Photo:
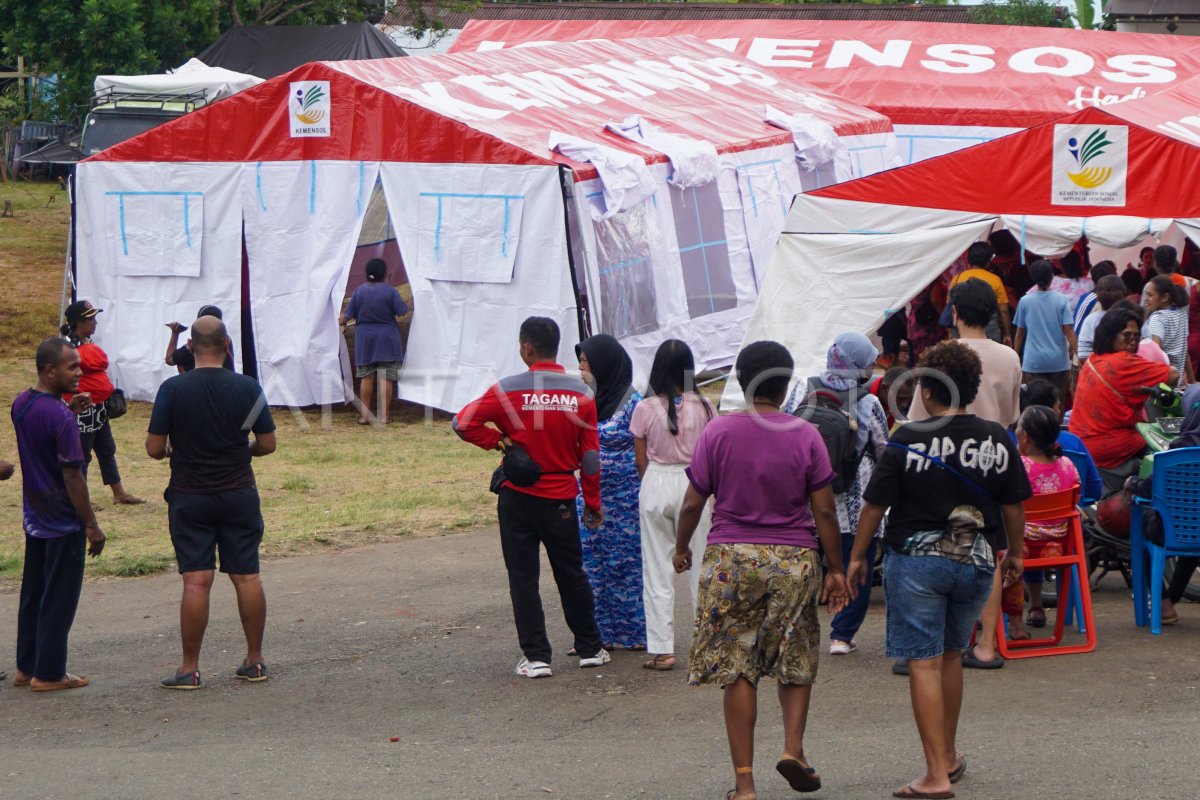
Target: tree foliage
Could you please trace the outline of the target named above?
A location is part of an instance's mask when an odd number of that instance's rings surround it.
[[[1045,0],[986,0],[981,4],[968,10],[969,21],[976,24],[989,24],[1015,26],[1050,27],[1061,27],[1063,23],[1057,4]]]
[[[136,74],[160,72],[177,66],[196,54],[232,25],[340,24],[365,20],[378,21],[391,6],[406,5],[414,10],[410,25],[437,28],[436,8],[459,0],[245,0],[0,0],[0,61],[14,62],[19,54],[43,76],[54,76],[51,104],[58,119],[79,119],[85,111],[96,74]]]

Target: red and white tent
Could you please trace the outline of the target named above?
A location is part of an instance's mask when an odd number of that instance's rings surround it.
[[[902,157],[910,163],[990,140],[1089,107],[1105,107],[1166,89],[1200,72],[1200,38],[1068,29],[885,21],[743,20],[689,20],[521,21],[471,20],[453,45],[453,53],[594,38],[615,39],[688,33],[772,70],[774,74],[787,74],[886,114],[895,123]]]
[[[871,334],[895,310],[903,307],[962,254],[970,244],[1003,227],[1012,232],[1025,249],[1050,257],[1064,254],[1084,235],[1093,244],[1115,249],[1155,243],[1171,228],[1200,244],[1200,191],[1190,181],[1200,170],[1200,116],[1189,112],[1200,107],[1200,78],[1154,97],[1101,109],[1088,109],[989,143],[797,197],[779,241],[745,337],[745,342],[767,338],[785,343],[796,358],[798,376],[813,374],[823,366],[827,347],[837,335],[850,330]],[[726,399],[736,403],[735,391],[728,389]]]
[[[78,293],[107,310],[100,333],[118,381],[134,398],[148,399],[171,370],[162,363],[157,331],[207,302],[223,306],[234,341],[240,341],[241,269],[244,247],[258,373],[271,403],[301,406],[343,401],[349,384],[345,348],[336,323],[366,203],[379,179],[414,294],[414,316],[399,393],[405,399],[454,412],[500,374],[520,370],[514,336],[521,320],[532,313],[554,317],[564,328],[564,354],[582,335],[580,321],[622,338],[643,373],[660,340],[675,336],[691,341],[702,367],[731,363],[790,200],[795,193],[895,165],[895,141],[887,118],[686,37],[416,58],[309,64],[139,136],[79,164],[76,212]],[[635,141],[605,129],[634,117],[648,137]],[[786,116],[787,130],[764,122],[766,116]],[[572,158],[549,149],[555,135]]]

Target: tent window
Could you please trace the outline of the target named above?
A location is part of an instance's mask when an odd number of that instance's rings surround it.
[[[521,213],[524,203],[524,195],[478,193],[420,192],[419,212],[418,270],[425,279],[483,283],[509,283],[512,279],[520,235]]]
[[[114,250],[118,276],[157,276],[196,277],[200,275],[202,237],[204,222],[204,193],[199,191],[111,191],[105,193],[108,236]]]
[[[594,223],[596,239],[601,299],[601,330],[619,338],[623,338],[658,330],[651,249],[652,234],[647,204],[643,202],[608,219]]]
[[[731,270],[724,224],[724,213],[717,183],[713,182],[696,188],[683,189],[673,186],[669,188],[690,317],[695,318],[735,308],[737,304],[737,296]]]

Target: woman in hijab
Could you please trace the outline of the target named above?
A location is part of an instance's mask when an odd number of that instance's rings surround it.
[[[582,376],[595,393],[597,409],[601,467],[601,493],[604,521],[600,527],[591,529],[581,525],[584,568],[591,584],[595,600],[595,614],[606,649],[615,646],[644,651],[646,642],[639,515],[639,476],[636,468],[634,440],[630,425],[634,409],[642,397],[632,386],[633,371],[630,357],[616,339],[606,333],[590,337],[575,347]],[[577,511],[582,517],[583,507],[580,503]]]
[[[834,497],[841,532],[844,563],[848,563],[863,503],[862,494],[888,441],[887,415],[880,400],[867,389],[879,350],[861,333],[845,333],[838,336],[828,351],[826,369],[821,375],[796,386],[784,410],[802,413],[809,397],[814,391],[845,397],[847,407],[853,403],[852,414],[856,437],[856,452],[860,457],[857,472],[846,484],[845,491]],[[872,580],[868,575],[866,582],[858,588],[858,596],[833,618],[830,635],[830,655],[846,655],[858,649],[854,637],[864,620],[869,606]],[[867,563],[874,564],[876,544],[873,540],[867,555]],[[876,541],[882,534],[882,525],[876,533]]]
[[[1194,572],[1200,565],[1200,558],[1190,557],[1176,557],[1174,570],[1168,585],[1164,591],[1162,602],[1162,625],[1176,624],[1180,619],[1175,605],[1182,600]],[[1170,443],[1169,449],[1200,446],[1200,384],[1194,384],[1184,391],[1182,403],[1185,415],[1178,437]],[[1162,544],[1162,528],[1157,512],[1146,510],[1144,520],[1147,539]],[[1152,489],[1152,478],[1140,479],[1132,476],[1127,482],[1127,490],[1140,497],[1150,498]]]

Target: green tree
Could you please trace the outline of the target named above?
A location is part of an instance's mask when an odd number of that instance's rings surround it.
[[[985,0],[982,4],[971,8],[968,12],[969,19],[972,23],[1017,26],[1050,27],[1061,27],[1063,23],[1057,5],[1047,0]]]
[[[96,74],[134,74],[160,72],[179,65],[201,50],[231,25],[336,24],[380,19],[389,8],[404,4],[414,11],[411,23],[415,31],[442,29],[437,9],[468,6],[477,0],[0,0],[0,56],[2,61],[14,62],[20,54],[44,76],[53,76],[52,108],[59,119],[78,119],[85,112]]]
[[[9,62],[21,55],[43,75],[54,76],[53,109],[60,119],[78,118],[90,95],[92,83],[97,74],[157,72],[175,66],[212,41],[217,32],[217,0],[172,0],[168,2],[150,2],[143,0],[0,0],[0,42]]]

